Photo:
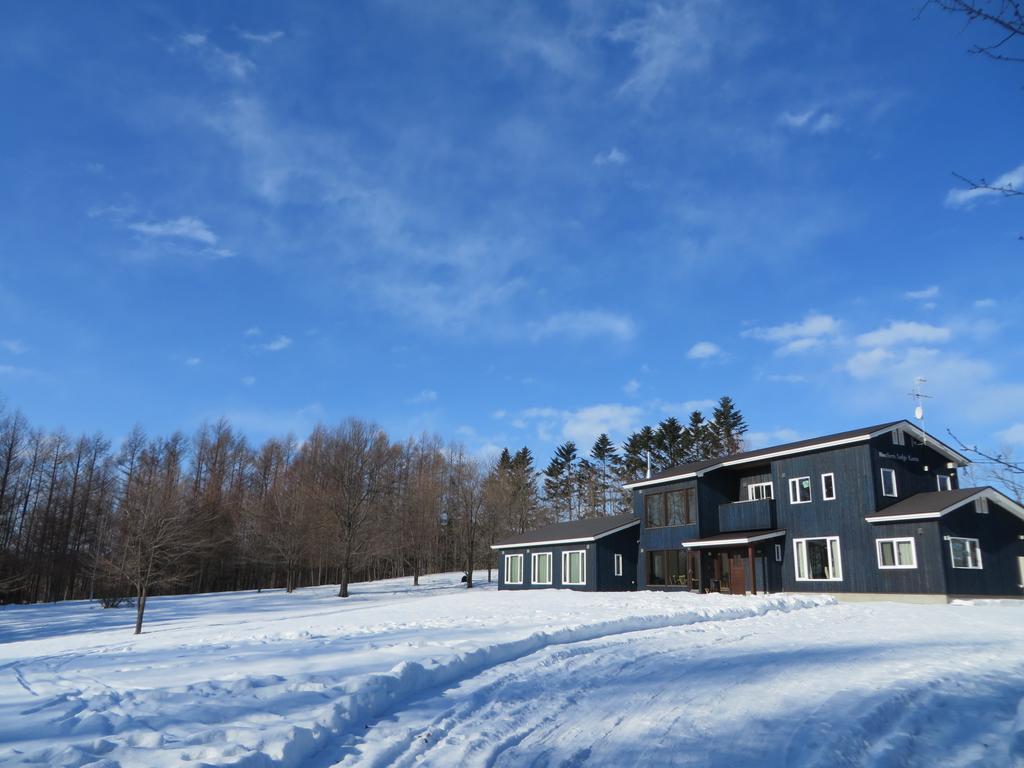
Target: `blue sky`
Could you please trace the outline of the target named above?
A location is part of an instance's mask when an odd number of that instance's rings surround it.
[[[157,3],[8,5],[0,32],[0,92],[5,107],[0,136],[0,394],[38,425],[122,436],[134,422],[161,433],[225,416],[256,440],[353,415],[377,421],[397,436],[435,431],[478,452],[529,444],[544,464],[553,445],[569,437],[587,445],[603,429],[615,437],[730,393],[746,414],[756,446],[910,415],[914,377],[928,378],[928,429],[991,445],[1024,443],[1023,202],[961,192],[953,171],[990,179],[1023,177],[1021,66],[972,58],[965,49],[985,36],[915,2],[712,3]]]

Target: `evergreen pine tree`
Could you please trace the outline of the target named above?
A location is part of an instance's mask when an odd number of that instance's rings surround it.
[[[694,410],[690,415],[689,421],[685,429],[687,446],[687,461],[700,461],[711,457],[712,452],[711,437],[709,427],[702,414],[699,410]]]
[[[623,445],[623,455],[621,465],[621,474],[620,479],[623,483],[634,482],[645,477],[647,468],[648,452],[653,452],[655,439],[654,430],[649,426],[645,426],[640,430],[630,435]]]
[[[577,451],[575,444],[570,440],[556,447],[555,454],[545,472],[544,488],[547,501],[558,520],[574,520],[577,512]]]
[[[619,477],[619,470],[620,458],[617,453],[614,444],[606,433],[602,433],[596,440],[591,450],[590,455],[598,470],[597,482],[600,500],[600,513],[606,516],[618,513],[617,495],[615,486]]]
[[[684,463],[688,460],[686,448],[686,436],[683,427],[675,417],[668,417],[660,423],[654,434],[653,449],[653,457],[654,471],[662,471]]]
[[[736,407],[731,397],[722,395],[717,406],[714,410],[711,426],[713,432],[716,455],[723,456],[740,452],[742,448],[742,438],[748,428],[741,412]]]

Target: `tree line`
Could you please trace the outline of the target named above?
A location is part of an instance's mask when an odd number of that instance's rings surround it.
[[[599,437],[588,458],[579,458],[571,442],[559,446],[547,471],[540,473],[527,446],[485,462],[459,445],[428,435],[395,442],[377,425],[352,418],[336,426],[318,425],[302,443],[290,436],[269,439],[257,447],[225,420],[202,426],[192,435],[153,436],[136,427],[116,446],[101,434],[71,438],[65,432],[34,429],[22,414],[0,408],[0,603],[77,599],[134,600],[139,631],[149,595],[336,584],[344,598],[352,581],[404,576],[463,570],[471,587],[473,568],[494,566],[490,545],[503,536],[557,521],[627,511],[630,503],[620,485],[646,473],[648,451],[654,469],[738,447],[746,426],[729,398],[722,398],[710,422],[695,412],[686,426],[671,418],[631,435],[620,452],[606,434]]]

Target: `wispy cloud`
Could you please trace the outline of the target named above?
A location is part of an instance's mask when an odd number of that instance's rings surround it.
[[[261,329],[257,326],[252,326],[245,330],[243,334],[246,337],[253,337],[260,336],[262,333]]]
[[[842,126],[842,121],[835,113],[815,107],[802,112],[793,112],[785,111],[778,116],[778,124],[796,130],[800,130],[812,134],[826,134]]]
[[[623,386],[623,390],[625,394],[631,395],[635,394],[639,390],[641,386],[640,382],[634,378],[626,382]]]
[[[13,339],[0,339],[0,349],[1,349],[11,354],[19,355],[27,352],[27,348],[25,344],[19,340]]]
[[[708,341],[699,341],[690,348],[687,353],[687,357],[691,359],[708,359],[720,355],[722,351],[718,344]]]
[[[196,356],[187,358],[184,362],[187,367],[193,367],[197,366],[201,364],[201,358]]]
[[[610,150],[596,154],[593,159],[593,164],[598,166],[613,165],[624,165],[629,159],[628,155],[624,152],[613,146]]]
[[[437,391],[430,389],[424,389],[408,400],[409,403],[414,404],[423,404],[437,401],[439,397]]]
[[[599,310],[581,310],[556,313],[542,322],[534,324],[532,335],[535,340],[558,336],[574,339],[583,339],[595,337],[604,337],[619,341],[630,341],[635,335],[635,325],[631,318],[620,314]]]
[[[983,179],[980,183],[984,188],[954,189],[948,191],[945,202],[948,207],[965,207],[982,199],[1003,196],[1004,192],[999,190],[1009,190],[1020,191],[1024,190],[1024,164],[1023,164],[1003,174],[987,185]]]
[[[998,304],[994,299],[990,298],[983,298],[974,301],[973,304],[974,307],[980,309],[989,309],[994,307]]]
[[[904,292],[905,297],[912,300],[932,300],[938,297],[940,293],[940,287],[933,285],[923,289]]]
[[[836,336],[840,328],[840,322],[830,315],[810,313],[802,321],[786,323],[775,326],[750,328],[742,332],[740,336],[763,340],[779,344],[775,354],[782,356],[808,351],[822,345],[827,340]]]
[[[174,219],[157,222],[141,222],[129,223],[127,227],[136,232],[150,237],[165,238],[181,238],[213,246],[218,242],[218,237],[201,219],[190,216],[184,216]]]
[[[594,440],[602,433],[607,433],[615,439],[620,439],[640,426],[643,409],[638,406],[611,403],[583,407],[575,410],[558,409],[549,407],[537,407],[524,410],[518,417],[524,425],[533,424],[540,439],[549,442],[569,439],[576,442],[582,453],[587,452]]]
[[[265,33],[257,33],[240,29],[235,31],[239,37],[250,42],[261,44],[271,44],[284,36],[284,31],[276,30]]]
[[[244,80],[255,68],[254,62],[241,54],[225,50],[211,42],[205,33],[194,32],[181,35],[178,39],[179,43],[183,48],[193,50],[199,53],[206,68],[217,73],[225,73],[235,79]]]
[[[279,335],[262,345],[262,348],[267,351],[274,352],[283,350],[291,346],[293,342],[291,338],[285,335]]]
[[[917,343],[938,343],[948,341],[952,335],[950,328],[915,322],[895,321],[874,331],[859,335],[856,339],[857,344],[862,347],[888,347],[900,344]]]
[[[256,383],[256,377],[248,375],[241,378],[241,382],[243,386],[248,387],[253,387]]]

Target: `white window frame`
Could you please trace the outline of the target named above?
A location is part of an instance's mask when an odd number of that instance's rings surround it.
[[[504,571],[504,583],[508,585],[523,585],[523,554],[505,554]],[[518,559],[518,567],[519,581],[512,581],[508,579],[509,569],[509,563],[514,559]]]
[[[823,582],[839,582],[843,580],[840,536],[813,536],[793,540],[794,552],[794,573],[797,581]],[[812,578],[808,576],[809,570],[809,564],[806,559],[806,542],[811,541],[824,540],[828,542],[826,549],[828,557],[828,569],[830,576],[824,579]],[[837,562],[833,562],[833,549],[831,544],[834,540],[836,547]],[[804,576],[800,575],[802,565]]]
[[[783,559],[783,550],[781,544],[775,544],[774,547],[775,557],[775,561],[781,563]]]
[[[881,479],[881,486],[882,496],[893,498],[898,498],[898,489],[895,469],[884,467],[880,469]],[[885,478],[887,473],[891,473],[892,487],[892,493],[886,493],[886,483]]]
[[[822,498],[826,501],[836,500],[836,486],[834,474],[833,472],[821,474]],[[832,494],[828,496],[825,480],[826,477],[831,478],[832,482]]]
[[[531,583],[537,585],[553,585],[553,556],[551,551],[547,552],[531,553]],[[537,569],[537,561],[544,556],[548,559],[548,581],[540,581],[536,579]]]
[[[791,504],[805,504],[813,502],[812,487],[810,481],[810,476],[802,476],[789,479],[789,498]],[[808,494],[808,500],[799,500],[800,481],[807,480]],[[794,497],[794,490],[796,490],[796,497]]]
[[[771,480],[766,482],[752,483],[747,486],[747,500],[749,501],[765,499],[773,499],[774,497],[773,484]],[[767,496],[755,497],[753,488],[763,488],[767,486]]]
[[[951,561],[951,566],[956,569],[983,570],[983,565],[980,544],[980,540],[976,538],[948,536]],[[973,542],[978,562],[967,565],[956,565],[955,558],[953,552],[953,541]],[[970,560],[971,549],[968,544],[968,555]]]
[[[882,538],[876,539],[876,553],[878,568],[885,570],[908,569],[917,569],[916,550],[916,541],[914,537],[893,537],[891,538]],[[898,545],[903,542],[910,542],[912,563],[908,564],[903,564],[899,563],[899,549]],[[894,565],[884,565],[882,557],[882,545],[889,542],[893,547]]]
[[[568,586],[581,586],[587,584],[586,563],[587,550],[567,550],[562,552],[562,561],[561,584]],[[577,582],[569,581],[567,577],[569,572],[568,561],[569,563],[569,556],[577,553],[581,555],[581,576],[582,580]]]
[[[620,554],[614,554],[614,575],[620,578],[623,574],[623,556]]]
[[[892,431],[892,441],[894,445],[899,446],[905,446],[905,437],[903,431],[898,429]]]
[[[952,490],[952,480],[950,476],[945,474],[937,474],[936,477],[937,490],[942,491],[947,491]]]

